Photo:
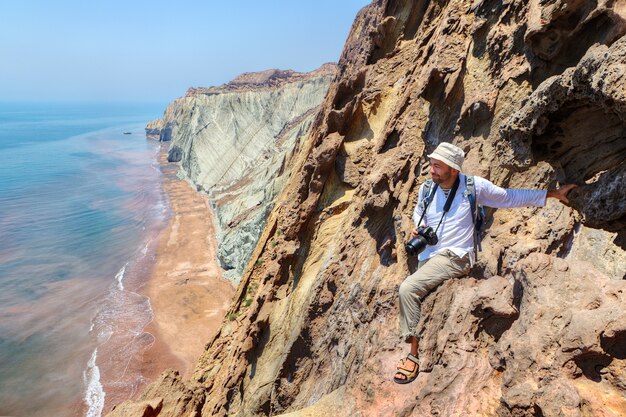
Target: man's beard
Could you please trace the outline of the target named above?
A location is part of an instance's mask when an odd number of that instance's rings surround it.
[[[447,181],[451,178],[451,174],[452,174],[451,170],[448,171],[443,173],[439,176],[436,177],[431,174],[431,178],[435,184],[440,184]]]

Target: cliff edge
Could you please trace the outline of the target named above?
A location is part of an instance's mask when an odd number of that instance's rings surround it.
[[[182,174],[210,199],[217,223],[218,257],[227,277],[238,282],[264,226],[276,198],[290,172],[290,160],[299,148],[300,141],[307,133],[337,69],[336,64],[326,64],[316,70],[305,74],[289,70],[272,70],[243,74],[223,86],[203,88],[190,88],[184,97],[176,100],[168,106],[162,119],[149,123],[146,129],[147,137],[171,142],[168,157],[169,162],[180,162]]]
[[[191,380],[184,381],[174,372],[164,374],[135,401],[119,405],[111,415],[176,416],[260,416],[275,415],[302,416],[620,416],[626,414],[626,196],[623,190],[626,163],[626,5],[615,1],[424,1],[380,0],[363,9],[357,17],[339,62],[339,70],[257,245],[220,333],[208,344]],[[391,382],[397,360],[407,353],[398,331],[398,286],[417,263],[404,252],[419,184],[427,178],[429,152],[441,141],[453,142],[467,151],[465,172],[486,177],[498,185],[515,188],[550,188],[567,181],[581,185],[571,195],[571,207],[551,202],[544,208],[490,211],[480,259],[468,278],[448,281],[427,298],[422,310],[420,355],[422,372],[414,383],[400,386]]]

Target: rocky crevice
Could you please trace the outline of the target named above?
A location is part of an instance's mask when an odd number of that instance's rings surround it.
[[[500,144],[504,154],[510,149],[512,153],[503,158],[502,162],[507,163],[506,159],[517,165],[545,159],[554,169],[560,182],[567,180],[584,185],[573,193],[572,203],[585,217],[585,225],[616,230],[621,226],[612,224],[617,222],[623,225],[626,205],[620,185],[624,183],[626,166],[623,161],[626,150],[626,121],[624,105],[626,101],[624,67],[626,42],[623,37],[610,49],[606,47],[593,47],[583,58],[578,65],[565,71],[562,75],[549,79],[531,94],[527,102],[501,129],[505,140]]]

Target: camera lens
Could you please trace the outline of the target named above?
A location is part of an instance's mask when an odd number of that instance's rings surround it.
[[[409,256],[413,256],[417,255],[423,251],[427,245],[426,239],[420,235],[413,238],[408,242],[406,243],[405,247]]]

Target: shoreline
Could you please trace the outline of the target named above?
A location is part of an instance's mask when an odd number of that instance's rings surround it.
[[[191,376],[195,363],[203,351],[206,344],[218,331],[235,292],[233,284],[222,276],[223,271],[217,262],[217,244],[209,199],[195,190],[190,183],[175,176],[180,166],[167,161],[167,145],[163,144],[159,154],[159,165],[163,173],[163,188],[169,201],[171,212],[167,227],[160,234],[154,264],[148,282],[139,292],[149,298],[154,318],[143,331],[153,335],[156,341],[144,354],[142,366],[143,376],[152,381],[165,370],[171,368],[178,370],[185,379]]]
[[[144,382],[132,396],[123,400],[133,399],[166,369],[178,370],[185,379],[191,377],[194,365],[204,350],[206,343],[218,332],[225,314],[230,305],[235,292],[235,286],[223,276],[223,271],[217,261],[217,244],[210,205],[207,197],[196,191],[190,183],[177,177],[178,165],[167,161],[168,144],[162,144],[158,154],[158,165],[162,173],[162,187],[169,203],[170,215],[165,226],[158,235],[154,260],[146,281],[137,292],[148,298],[152,312],[152,320],[143,328],[143,333],[153,336],[153,342],[143,353],[139,369]],[[110,412],[111,408],[122,401],[106,404],[104,414]]]

